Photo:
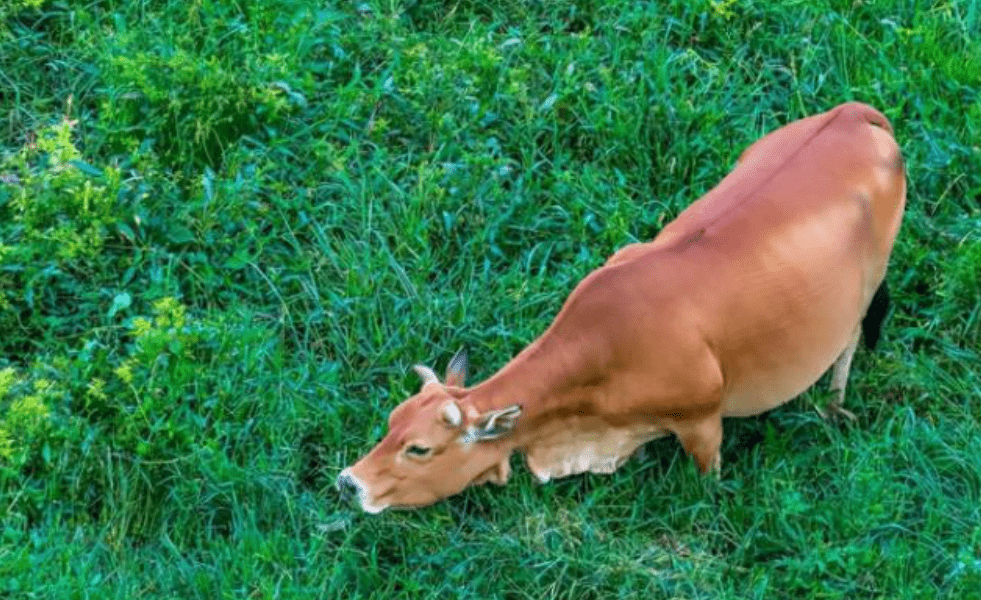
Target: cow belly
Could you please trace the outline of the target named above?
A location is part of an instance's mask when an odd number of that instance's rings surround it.
[[[723,402],[723,417],[745,417],[757,415],[773,409],[795,398],[815,383],[823,373],[827,371],[841,352],[822,353],[818,360],[809,361],[803,365],[799,364],[789,365],[783,370],[761,373],[755,376],[745,377],[726,396]]]
[[[868,221],[861,200],[840,205],[833,217],[812,218],[801,224],[775,232],[755,247],[755,253],[725,274],[727,289],[731,290],[721,316],[727,323],[721,327],[725,333],[718,340],[726,381],[723,405],[724,416],[750,416],[770,410],[794,398],[816,382],[832,365],[849,344],[873,290],[876,259],[869,253]]]
[[[732,318],[747,325],[739,339],[734,340],[723,360],[726,381],[723,408],[723,416],[738,417],[755,415],[772,409],[794,398],[816,382],[833,364],[850,342],[858,325],[871,290],[866,289],[868,277],[863,266],[840,261],[838,270],[832,275],[824,273],[823,284],[787,281],[773,290],[780,293],[767,294],[768,301],[754,303],[757,308]]]
[[[769,336],[761,337],[734,354],[726,371],[729,376],[723,401],[723,416],[730,417],[752,416],[772,409],[796,397],[812,385],[828,370],[847,347],[860,321],[862,301],[857,280],[854,288],[830,301],[823,311],[817,310],[791,326],[774,326]],[[817,302],[818,307],[824,303]]]

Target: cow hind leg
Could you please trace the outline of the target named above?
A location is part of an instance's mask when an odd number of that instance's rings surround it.
[[[887,284],[884,279],[874,294],[860,326],[855,331],[849,344],[833,365],[831,388],[835,396],[829,408],[835,413],[841,414],[852,420],[856,420],[854,414],[843,408],[845,392],[852,362],[858,343],[860,332],[867,348],[874,349],[881,335],[881,327],[890,305],[890,298]],[[820,415],[826,418],[827,414],[819,410]]]
[[[843,407],[846,387],[852,361],[857,348],[860,330],[857,326],[847,347],[837,359],[832,368],[831,390],[836,394],[829,407],[831,412],[842,415],[852,420],[856,419],[855,415]],[[826,419],[828,415],[819,409],[820,415]]]
[[[721,467],[721,458],[720,451],[723,433],[721,414],[716,414],[690,424],[676,426],[674,431],[686,452],[690,456],[694,459],[701,473],[706,474],[711,472],[718,478]]]

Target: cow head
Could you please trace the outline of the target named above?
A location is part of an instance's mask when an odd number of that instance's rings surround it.
[[[391,411],[386,437],[365,456],[338,476],[336,485],[344,493],[355,492],[362,509],[370,513],[377,513],[387,508],[412,508],[424,506],[460,492],[471,485],[487,482],[505,484],[509,475],[509,458],[513,447],[508,438],[521,412],[520,404],[481,413],[469,403],[463,386],[466,377],[467,359],[465,351],[461,350],[450,361],[444,381],[440,381],[430,368],[419,365],[413,368],[423,380],[421,391]]]

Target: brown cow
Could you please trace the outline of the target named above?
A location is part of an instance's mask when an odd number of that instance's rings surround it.
[[[686,209],[651,242],[626,246],[578,284],[548,329],[492,377],[478,385],[465,388],[466,355],[453,357],[442,383],[428,367],[415,367],[424,380],[421,391],[391,411],[388,434],[370,453],[338,476],[338,488],[356,492],[362,509],[374,514],[388,507],[426,506],[480,482],[506,483],[511,453],[523,451],[528,467],[541,482],[586,471],[612,473],[644,442],[673,433],[703,473],[719,469],[723,418],[757,415],[795,398],[833,365],[832,386],[840,412],[850,365],[864,317],[867,343],[874,343],[884,311],[886,268],[904,213],[906,188],[904,164],[889,123],[879,111],[861,103],[848,103],[782,127],[751,145],[720,184]]]

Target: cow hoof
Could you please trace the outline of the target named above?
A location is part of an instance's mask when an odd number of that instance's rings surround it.
[[[857,421],[856,415],[850,411],[844,408],[839,403],[833,402],[828,405],[827,411],[816,406],[816,410],[821,417],[826,420],[830,419],[834,419],[842,416],[853,422]]]

